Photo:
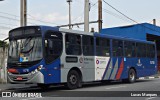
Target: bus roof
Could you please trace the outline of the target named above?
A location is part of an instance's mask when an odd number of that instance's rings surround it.
[[[18,29],[28,27],[39,27],[43,30],[41,31],[48,30],[53,30],[63,32],[72,33],[81,34],[90,35],[98,37],[103,37],[117,39],[123,40],[134,41],[146,43],[149,43],[154,44],[154,42],[142,40],[132,38],[124,37],[117,36],[113,35],[103,34],[95,32],[96,33],[87,32],[76,30],[74,30],[62,28],[49,26],[40,25],[36,25],[34,26],[30,26],[20,27],[10,30],[10,32],[15,30]]]
[[[99,37],[104,37],[113,39],[117,39],[129,41],[141,42],[145,43],[149,43],[154,44],[154,42],[150,41],[148,41],[137,39],[125,37],[123,37],[112,35],[102,34],[98,33],[94,33],[94,36]]]

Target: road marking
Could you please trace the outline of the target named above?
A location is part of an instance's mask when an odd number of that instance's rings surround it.
[[[139,79],[146,79],[144,77],[140,77]]]
[[[156,77],[149,77],[149,79],[154,79]]]
[[[158,97],[148,97],[150,98],[147,98],[144,100],[148,100],[156,98]]]
[[[126,87],[127,86],[118,86],[116,87],[110,87],[105,89],[114,89]]]

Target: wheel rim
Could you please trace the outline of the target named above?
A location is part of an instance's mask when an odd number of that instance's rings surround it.
[[[70,78],[70,83],[74,85],[77,83],[77,79],[76,75],[71,75]]]
[[[133,81],[135,78],[135,76],[134,72],[131,72],[130,75],[130,79]]]

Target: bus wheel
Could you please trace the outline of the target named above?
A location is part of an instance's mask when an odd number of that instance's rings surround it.
[[[51,85],[45,84],[38,84],[36,85],[42,89],[48,89],[50,86]]]
[[[71,70],[68,75],[67,78],[67,84],[66,84],[69,89],[75,89],[81,86],[81,80],[80,76],[77,71],[73,70]]]
[[[134,69],[130,69],[128,75],[128,82],[130,83],[134,83],[136,80],[136,73]]]

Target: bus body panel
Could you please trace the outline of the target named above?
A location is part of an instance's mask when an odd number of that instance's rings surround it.
[[[123,57],[112,57],[113,62],[113,66],[109,79],[112,80],[118,80],[122,78],[122,73],[123,73],[125,68],[124,63],[124,61]]]
[[[49,64],[46,65],[45,68],[46,66],[46,71],[47,73],[45,77],[45,82],[46,84],[53,83],[60,83],[61,82],[60,78],[61,80],[61,72],[60,63],[61,65],[60,59],[56,59],[53,63]]]
[[[117,80],[124,79],[128,78],[128,72],[130,68],[134,68],[138,77],[150,76],[151,75],[155,74],[157,71],[157,63],[156,58],[147,58],[139,57],[141,58],[133,57],[123,57],[125,56],[119,57],[113,56],[112,51],[112,39],[118,39],[123,41],[130,40],[130,39],[125,39],[121,37],[110,36],[104,35],[95,34],[91,33],[87,33],[78,31],[74,31],[70,30],[52,27],[43,26],[41,27],[42,35],[42,39],[43,41],[42,46],[45,47],[45,40],[44,38],[47,31],[51,30],[53,31],[62,33],[63,39],[63,48],[62,53],[59,58],[58,58],[51,63],[50,64],[46,64],[45,59],[42,59],[38,64],[31,66],[28,68],[16,69],[19,71],[19,75],[9,74],[8,73],[8,78],[9,82],[18,83],[42,83],[47,84],[58,83],[62,83],[67,82],[67,76],[69,72],[72,68],[76,68],[79,69],[82,74],[82,81],[85,82],[93,81],[110,80]],[[110,56],[102,57],[104,56],[96,56],[96,51],[95,51],[93,56],[84,56],[83,53],[80,55],[67,55],[66,52],[66,48],[65,43],[66,45],[65,35],[67,34],[78,34],[82,37],[84,35],[89,35],[94,37],[94,45],[95,47],[96,45],[95,41],[96,37],[100,37],[109,38],[110,40]],[[29,73],[30,72],[34,71],[38,66],[42,65],[43,67],[39,72],[34,75],[36,76],[28,76],[31,74],[23,75],[23,71],[29,70]],[[19,76],[26,77],[30,79],[27,81],[13,81],[13,78]],[[154,43],[143,41],[137,40],[133,40],[131,39],[131,41],[141,42],[149,44],[153,44]],[[94,51],[97,49],[94,47]],[[123,43],[124,46],[124,41]]]
[[[140,77],[148,76],[152,75],[156,73],[156,68],[155,70],[156,65],[156,61],[155,61],[153,57],[153,59],[149,58],[123,58],[126,60],[124,62],[125,68],[130,69],[132,66],[135,70],[136,69],[137,78]],[[125,76],[128,76],[124,73],[122,76],[123,79]],[[127,72],[129,71],[127,70],[126,70]]]
[[[83,59],[83,66],[82,70],[83,76],[83,81],[86,82],[91,81],[95,81],[95,62],[94,64],[95,60],[94,56],[82,56],[85,57],[81,59]]]
[[[67,82],[67,76],[69,72],[72,68],[77,68],[82,72],[83,63],[81,63],[79,59],[84,57],[81,55],[77,55],[75,56],[71,55],[67,55],[66,52],[66,47],[67,46],[63,45],[63,49],[62,52],[63,50],[61,57],[60,56],[61,64],[60,62],[61,76],[60,74],[61,77],[60,78],[62,83]],[[63,44],[65,44],[65,37],[66,33],[62,31],[64,31],[65,30],[61,31],[63,36]],[[69,30],[68,32],[70,32]]]
[[[106,74],[106,72],[105,72],[108,67],[109,67],[110,61],[110,57],[105,57],[95,56],[95,79],[96,81],[101,80],[106,80],[105,76],[106,77],[110,75]]]
[[[8,77],[7,75],[8,82],[15,83],[45,83],[46,75],[46,71],[47,70],[43,69],[37,73],[34,71],[40,66],[44,66],[44,60],[42,59],[39,63],[28,68],[19,68],[15,69],[17,70],[19,74],[13,74],[8,72]],[[20,77],[23,79],[21,80],[17,80],[18,77]]]

